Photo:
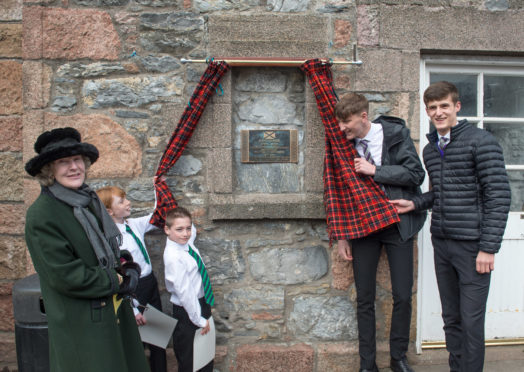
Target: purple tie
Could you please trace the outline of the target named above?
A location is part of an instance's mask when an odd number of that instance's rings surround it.
[[[363,139],[359,141],[359,142],[363,150],[364,156],[367,161],[373,165],[375,165],[375,163],[373,159],[369,150],[368,145],[369,140]]]

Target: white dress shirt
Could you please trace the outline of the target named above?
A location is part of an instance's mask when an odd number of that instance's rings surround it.
[[[355,140],[356,149],[360,156],[365,158],[364,152],[360,141],[364,139],[368,141],[368,148],[376,166],[381,166],[381,162],[383,145],[383,129],[381,124],[373,123],[372,121],[371,126],[369,131],[365,137],[361,139],[357,138]]]
[[[181,245],[167,238],[164,254],[165,280],[166,288],[171,295],[170,300],[173,304],[184,307],[192,323],[201,328],[206,326],[207,320],[201,316],[201,307],[198,299],[204,296],[204,290],[201,277],[196,260],[188,253],[188,244],[200,256],[198,249],[194,246],[194,241],[196,237],[196,230],[193,224],[192,226],[191,236],[187,244]]]
[[[121,250],[128,250],[131,254],[134,261],[141,267],[141,277],[144,277],[152,273],[152,265],[147,263],[146,262],[143,254],[139,246],[133,236],[126,231],[126,223],[130,227],[133,232],[142,243],[147,253],[147,249],[144,240],[144,234],[156,228],[155,226],[150,224],[149,222],[153,214],[150,214],[145,216],[137,218],[130,218],[121,223],[116,224],[122,235],[122,243],[120,247]],[[151,262],[151,258],[149,256],[150,262]]]

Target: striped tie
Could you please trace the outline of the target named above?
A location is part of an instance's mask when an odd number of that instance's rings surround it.
[[[447,145],[447,143],[449,139],[445,137],[440,137],[439,144],[440,149],[443,150],[444,150]]]
[[[140,250],[144,257],[146,263],[150,265],[150,261],[146,250],[139,238],[138,238],[127,224],[125,225],[126,229],[126,233],[127,231],[134,239],[139,247]]]
[[[200,274],[202,278],[202,282],[204,289],[204,296],[206,303],[213,307],[214,303],[214,298],[208,274],[206,269],[199,255],[188,245],[188,253],[194,258],[197,263]]]
[[[368,145],[369,140],[363,139],[359,141],[359,142],[363,150],[364,156],[367,161],[373,165],[375,165],[375,163],[369,150]]]

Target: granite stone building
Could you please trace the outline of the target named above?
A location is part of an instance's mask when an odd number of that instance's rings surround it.
[[[123,187],[134,205],[133,215],[147,214],[154,206],[152,179],[166,145],[204,69],[206,63],[182,63],[182,58],[202,60],[211,57],[248,57],[352,59],[355,44],[361,65],[333,65],[336,93],[355,91],[365,94],[371,105],[371,117],[382,114],[404,117],[418,148],[428,143],[424,135],[430,128],[420,103],[420,92],[432,81],[447,79],[458,84],[463,96],[463,116],[495,134],[503,144],[514,196],[505,249],[513,255],[500,260],[505,276],[496,281],[502,292],[494,301],[505,305],[504,309],[490,308],[493,314],[508,313],[488,334],[488,338],[524,339],[524,330],[514,326],[521,321],[524,283],[510,263],[520,258],[524,227],[524,59],[524,1],[518,0],[33,0],[4,0],[0,1],[0,283],[0,369],[16,370],[12,283],[34,272],[23,238],[25,210],[39,194],[39,185],[22,170],[26,161],[34,155],[33,142],[42,131],[69,125],[81,131],[84,140],[97,146],[102,156],[89,172],[88,183],[95,188],[109,184]],[[324,146],[323,128],[312,91],[303,73],[297,67],[235,66],[223,77],[182,157],[168,174],[167,181],[179,203],[192,211],[199,233],[197,244],[207,263],[216,298],[214,316],[217,327],[217,371],[358,371],[355,289],[350,266],[339,259],[329,244],[324,214],[322,173]],[[421,349],[439,340],[438,298],[431,282],[431,247],[423,230],[417,242],[411,358],[415,364],[433,362]],[[242,163],[242,130],[296,130],[298,162]],[[377,293],[377,336],[379,340],[379,367],[389,365],[388,343],[391,290],[386,257],[380,259]],[[163,283],[162,253],[165,237],[158,231],[146,237],[162,292],[165,312],[171,311]],[[503,291],[513,290],[516,303],[509,303]]]

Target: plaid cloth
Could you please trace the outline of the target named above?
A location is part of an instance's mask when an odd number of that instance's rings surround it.
[[[348,240],[366,236],[399,221],[396,210],[389,204],[383,191],[371,177],[356,173],[353,159],[359,156],[352,142],[348,140],[339,128],[338,123],[334,115],[334,107],[337,101],[332,82],[331,63],[324,63],[317,59],[306,61],[300,68],[306,73],[317,100],[317,104],[325,129],[324,186],[324,200],[330,240]]]
[[[157,206],[149,223],[162,228],[165,222],[165,216],[167,211],[177,206],[175,199],[165,182],[160,180],[160,176],[165,175],[180,157],[193,133],[208,101],[216,90],[221,77],[229,70],[230,66],[224,62],[211,62],[202,76],[190,99],[189,103],[184,112],[177,126],[161,159],[156,175],[155,188],[157,200]]]

